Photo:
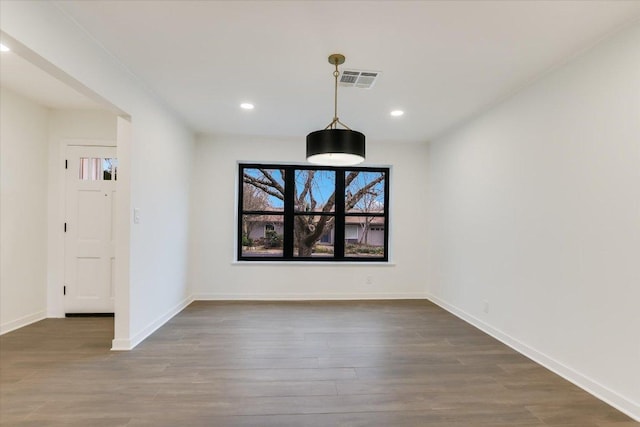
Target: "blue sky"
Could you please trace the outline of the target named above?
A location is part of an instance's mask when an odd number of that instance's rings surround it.
[[[313,195],[317,203],[316,210],[320,210],[332,195],[335,189],[335,171],[317,170],[314,176],[312,187]],[[354,181],[347,187],[347,191],[354,194],[369,182],[379,176],[380,172],[368,172],[362,171]],[[373,189],[377,194],[377,196],[361,200],[357,208],[364,208],[364,204],[383,206],[384,200],[384,181],[377,184]],[[300,196],[307,178],[308,170],[296,170],[296,188],[297,196]],[[284,179],[279,169],[268,169],[273,179],[277,181],[280,185],[284,187]],[[272,207],[278,209],[283,208],[283,201],[273,196],[268,195],[268,199]],[[243,171],[248,175],[258,178],[264,178],[263,174],[257,169],[248,168]],[[310,196],[307,195],[306,202],[310,205],[311,201]]]

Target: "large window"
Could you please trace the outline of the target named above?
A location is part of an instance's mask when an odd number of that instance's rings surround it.
[[[389,183],[389,168],[351,167],[342,168],[290,165],[239,164],[238,231],[238,260],[337,261],[388,261]]]

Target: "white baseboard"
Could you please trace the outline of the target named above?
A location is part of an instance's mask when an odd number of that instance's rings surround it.
[[[193,297],[189,296],[164,314],[160,316],[146,327],[130,339],[116,339],[112,340],[112,351],[125,351],[133,349],[145,339],[194,301]]]
[[[113,339],[112,342],[112,346],[111,350],[114,351],[127,351],[132,349],[133,348],[131,345],[131,340],[127,339]]]
[[[0,325],[0,335],[13,331],[46,318],[46,311],[39,311],[29,315],[4,323]]]
[[[425,293],[373,293],[369,294],[355,293],[336,294],[332,293],[325,294],[293,293],[268,293],[260,294],[256,293],[248,294],[205,293],[194,294],[193,301],[231,301],[235,300],[242,301],[313,301],[336,300],[382,300],[405,299],[425,299]]]
[[[498,340],[579,387],[634,419],[640,422],[640,404],[621,395],[592,379],[559,362],[551,357],[530,347],[513,337],[493,327],[474,316],[432,295],[426,295],[427,299]]]

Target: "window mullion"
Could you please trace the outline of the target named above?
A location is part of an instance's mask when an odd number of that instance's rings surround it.
[[[335,205],[334,236],[334,259],[343,259],[345,252],[345,175],[345,171],[337,168],[336,172]]]
[[[389,170],[385,171],[384,194],[384,259],[388,261],[389,253],[389,203],[390,187]]]
[[[292,259],[294,250],[294,227],[295,181],[295,175],[294,168],[288,167],[290,168],[285,168],[285,174],[284,178],[285,186],[284,204],[283,245],[283,257],[286,259]]]
[[[241,259],[242,255],[243,235],[243,208],[244,190],[243,186],[244,182],[244,168],[241,164],[238,169],[239,173],[238,180],[239,185],[238,194],[237,207],[238,211],[237,238],[237,259]]]

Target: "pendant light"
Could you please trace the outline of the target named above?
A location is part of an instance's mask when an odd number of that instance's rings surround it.
[[[331,54],[327,60],[336,67],[333,73],[335,82],[334,99],[334,118],[325,129],[312,132],[307,135],[306,144],[306,151],[307,161],[314,164],[336,166],[346,166],[358,164],[365,160],[365,135],[360,132],[352,130],[339,120],[337,113],[337,102],[338,80],[339,73],[338,65],[345,63],[345,56],[338,54]],[[345,128],[343,129],[337,129],[338,124]]]

